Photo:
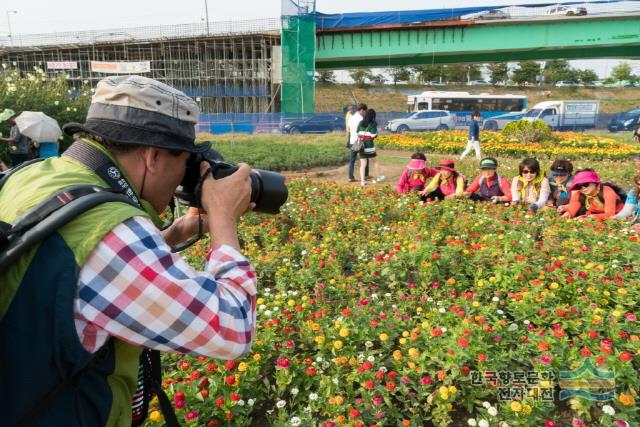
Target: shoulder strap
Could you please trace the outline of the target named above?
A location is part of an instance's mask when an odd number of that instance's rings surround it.
[[[133,204],[130,198],[125,195],[116,193],[109,189],[93,186],[77,186],[70,190],[64,190],[32,209],[5,233],[6,248],[0,254],[0,273],[4,272],[7,268],[29,249],[51,235],[57,230],[81,214],[100,204],[108,202],[118,202]],[[71,193],[79,195],[75,199]]]

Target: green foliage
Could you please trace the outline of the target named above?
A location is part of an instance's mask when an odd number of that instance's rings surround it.
[[[336,79],[334,72],[331,70],[319,70],[315,73],[317,73],[316,77],[316,81],[319,83],[334,84]]]
[[[354,81],[357,87],[365,87],[367,79],[374,80],[376,76],[374,76],[370,69],[356,69],[351,71],[350,71],[349,75]]]
[[[74,91],[68,84],[63,74],[53,79],[47,75],[39,68],[34,69],[33,73],[22,74],[17,70],[2,64],[0,71],[0,109],[8,108],[14,110],[18,114],[23,111],[41,111],[57,120],[60,125],[70,122],[84,122],[90,101],[89,87]],[[7,161],[7,144],[0,144],[0,157]],[[6,122],[0,124],[0,131],[4,137],[8,134],[10,127]],[[65,148],[70,141],[67,137],[61,144],[61,149]]]
[[[508,73],[509,69],[507,63],[490,63],[488,67],[490,74],[490,83],[494,84],[502,82],[506,82],[508,79]]]
[[[514,82],[518,84],[522,84],[526,82],[530,83],[534,83],[536,80],[536,76],[540,75],[540,64],[535,61],[523,61],[518,63],[518,68],[514,70],[512,78]]]
[[[414,72],[416,76],[417,81],[421,83],[426,83],[432,81],[440,80],[443,76],[444,66],[442,65],[433,64],[431,65],[421,65],[412,67]]]
[[[343,134],[315,136],[302,135],[281,137],[269,135],[215,136],[208,134],[201,134],[197,136],[198,141],[208,140],[212,142],[212,147],[220,152],[227,161],[248,163],[251,167],[279,171],[287,170],[289,171],[302,170],[315,167],[340,165],[349,160],[350,152],[345,148]]]
[[[578,70],[577,73],[579,79],[582,83],[589,84],[597,80],[598,80],[598,76],[595,72],[595,71],[590,69],[587,69],[583,70]]]
[[[532,122],[521,120],[514,121],[506,125],[502,131],[503,135],[509,138],[514,138],[521,142],[535,142],[550,141],[554,140],[553,132],[547,124],[540,120],[536,120]]]
[[[397,67],[394,67],[387,70],[393,81],[394,85],[400,82],[406,82],[410,81],[412,77],[412,73],[410,68],[405,66],[401,66]]]
[[[444,78],[446,81],[459,82],[466,82],[470,80],[477,80],[481,78],[481,74],[480,70],[479,65],[475,64],[449,64],[444,67]]]
[[[629,80],[627,81],[633,80],[637,77],[632,74],[632,69],[629,63],[623,62],[613,68],[611,74],[612,78],[619,81],[624,80]]]
[[[559,81],[566,80],[576,81],[578,78],[578,71],[571,67],[568,61],[563,59],[558,59],[552,60],[546,62],[543,73],[545,83],[554,84]]]

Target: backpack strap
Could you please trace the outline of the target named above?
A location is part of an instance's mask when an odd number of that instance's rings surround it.
[[[8,267],[33,246],[50,236],[57,230],[81,214],[103,203],[112,202],[119,202],[132,204],[131,199],[125,195],[113,192],[112,190],[94,186],[76,186],[72,190],[59,192],[51,198],[33,208],[14,225],[8,228],[5,222],[2,227],[5,231],[0,237],[0,241],[5,240],[5,246],[0,254],[0,273],[4,272]],[[73,194],[78,195],[74,199]]]

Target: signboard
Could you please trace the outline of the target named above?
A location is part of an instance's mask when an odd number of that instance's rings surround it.
[[[75,61],[47,61],[46,66],[48,70],[66,70],[64,69],[74,70],[78,69],[78,63]]]
[[[111,62],[91,61],[91,71],[94,72],[114,74],[134,74],[150,72],[150,61],[134,62]]]
[[[574,113],[585,112],[593,113],[595,112],[597,107],[597,103],[595,102],[592,102],[588,103],[567,103],[566,108],[566,112],[576,112]]]

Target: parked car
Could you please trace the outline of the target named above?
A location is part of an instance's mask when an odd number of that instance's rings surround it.
[[[477,15],[473,16],[473,19],[480,20],[487,20],[506,19],[510,19],[511,17],[509,13],[505,11],[499,9],[496,9],[482,12]]]
[[[427,84],[431,86],[444,86],[447,85],[443,82],[437,81],[431,81],[427,83]]]
[[[388,131],[401,133],[409,131],[442,130],[454,129],[456,125],[455,116],[448,111],[444,110],[422,110],[424,111],[419,111],[406,118],[390,120],[385,127]]]
[[[491,83],[485,80],[472,80],[467,83],[467,85],[474,86],[491,86]]]
[[[556,82],[555,86],[558,87],[575,87],[579,86],[579,83],[574,81],[568,80],[562,80],[557,82]]]
[[[282,129],[283,133],[293,134],[308,133],[325,133],[335,131],[345,131],[344,117],[341,117],[333,115],[317,115],[306,119],[296,120],[284,125]]]
[[[621,112],[612,117],[607,126],[607,127],[610,132],[627,131],[631,131],[635,129],[640,121],[640,109],[635,109],[625,112]]]
[[[584,7],[565,6],[561,5],[557,5],[547,10],[545,13],[548,16],[582,16],[587,15],[587,9]]]

